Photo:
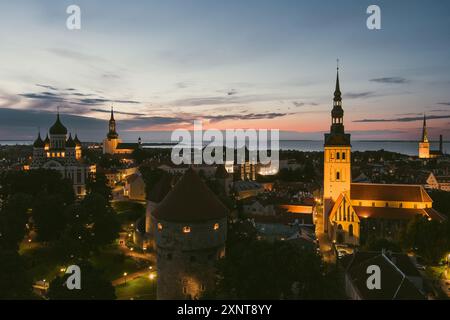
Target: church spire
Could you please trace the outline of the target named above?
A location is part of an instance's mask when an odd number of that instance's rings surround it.
[[[108,138],[111,139],[116,139],[118,138],[118,134],[116,130],[116,123],[114,117],[114,113],[113,106],[111,106],[111,116],[109,122],[109,131],[107,135]]]
[[[339,73],[339,58],[337,61],[337,66],[336,81],[333,102],[333,107],[331,113],[331,124],[330,133],[325,135],[325,145],[339,145],[350,146],[350,134],[346,134],[344,128],[344,111],[342,107],[342,96],[340,88]]]
[[[335,102],[340,101],[342,101],[340,88],[339,79],[339,59],[337,59],[337,68],[336,85],[334,95],[334,100]]]
[[[426,116],[424,113],[423,124],[422,141],[423,142],[428,142],[427,128],[426,125]]]

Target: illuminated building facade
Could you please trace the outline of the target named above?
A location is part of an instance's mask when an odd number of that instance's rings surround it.
[[[227,220],[228,210],[216,197],[191,167],[164,199],[151,213],[153,222],[151,226],[154,230],[157,258],[158,281],[157,286],[157,299],[199,299],[206,290],[213,290],[215,283],[215,265],[217,260],[224,256],[227,227]]]
[[[116,122],[114,116],[114,111],[111,106],[111,113],[109,123],[109,130],[107,136],[103,141],[103,153],[112,155],[117,154],[131,154],[135,150],[141,146],[141,138],[138,139],[138,143],[123,143],[119,136],[117,132],[116,126]]]
[[[39,132],[37,139],[33,143],[33,154],[30,169],[37,169],[42,168],[47,169],[51,169],[59,171],[63,177],[71,180],[73,185],[76,196],[83,196],[87,193],[85,185],[90,171],[90,166],[84,163],[82,159],[82,145],[76,134],[74,139],[70,133],[67,139],[67,128],[62,124],[58,110],[56,122],[50,128],[45,140],[42,140]]]
[[[324,174],[323,197],[324,212],[323,216],[324,229],[328,234],[329,239],[334,242],[356,246],[360,244],[361,238],[370,236],[395,239],[410,220],[417,215],[421,215],[430,219],[441,221],[445,219],[441,214],[432,208],[432,200],[423,187],[418,185],[352,183],[351,174],[351,152],[350,135],[344,132],[342,102],[338,74],[337,78],[332,115],[332,123],[330,133],[325,134],[324,155]],[[423,145],[422,146],[423,152],[429,156],[429,148],[426,127],[426,120],[424,119]]]

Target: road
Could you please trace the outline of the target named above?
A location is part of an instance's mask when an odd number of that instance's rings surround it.
[[[324,234],[323,216],[321,213],[317,213],[316,216],[315,227],[316,225],[315,231],[316,229],[316,235],[319,242],[319,246],[324,262],[329,263],[336,263],[336,259],[333,248],[332,247],[332,243],[329,241],[328,236],[325,232]]]
[[[140,277],[145,276],[145,275],[150,276],[151,273],[154,273],[154,270],[150,270],[147,268],[146,268],[130,274],[128,274],[112,281],[112,285],[114,286],[118,286],[119,285],[124,284],[128,281],[130,281]]]

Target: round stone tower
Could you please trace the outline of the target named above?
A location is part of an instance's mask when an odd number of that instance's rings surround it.
[[[169,299],[197,299],[207,290],[211,290],[215,283],[215,262],[225,254],[225,247],[228,210],[217,198],[201,179],[194,170],[189,169],[173,189],[157,207],[152,213],[156,247],[158,276],[157,287],[157,298],[162,300]]]

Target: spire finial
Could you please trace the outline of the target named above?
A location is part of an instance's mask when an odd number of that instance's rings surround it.
[[[341,94],[339,80],[339,59],[337,59],[337,68],[336,85],[334,95],[334,101],[341,101]]]
[[[426,115],[424,112],[423,125],[422,142],[428,142],[427,128],[426,125]]]

